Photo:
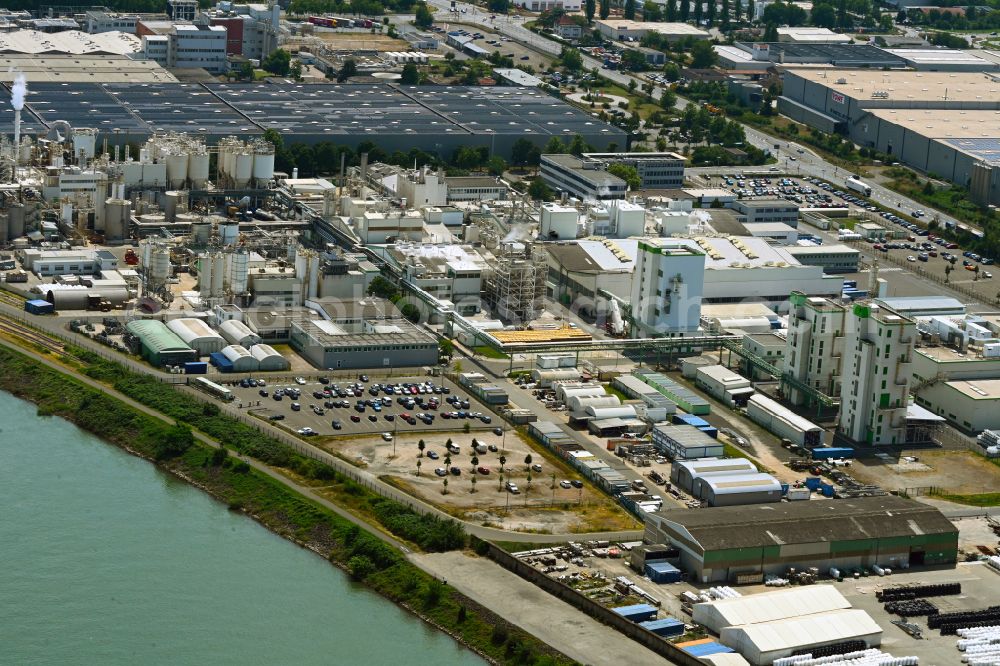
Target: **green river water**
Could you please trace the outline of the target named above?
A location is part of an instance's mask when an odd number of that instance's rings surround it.
[[[231,512],[205,494],[57,418],[38,417],[34,406],[0,391],[0,664],[173,665],[327,664],[376,666],[469,665],[485,663],[477,656],[379,596],[355,584],[323,559],[278,537],[242,515]]]

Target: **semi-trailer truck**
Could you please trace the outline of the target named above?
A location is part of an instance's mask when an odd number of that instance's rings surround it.
[[[846,181],[846,187],[867,197],[870,197],[872,192],[871,187],[866,184],[855,176],[851,176]]]

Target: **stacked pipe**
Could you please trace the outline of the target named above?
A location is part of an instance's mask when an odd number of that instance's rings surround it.
[[[708,591],[712,598],[717,600],[738,598],[742,596],[739,592],[728,586],[711,587]]]
[[[928,627],[932,629],[940,629],[942,635],[955,635],[959,629],[968,628],[988,627],[997,624],[1000,619],[1000,606],[993,606],[982,610],[950,613],[932,615],[928,617]]]
[[[919,598],[923,597],[946,596],[961,594],[961,583],[948,583],[924,585],[890,587],[876,591],[876,597],[879,601],[884,602]]]
[[[919,658],[915,656],[897,657],[875,648],[871,648],[843,654],[815,657],[812,653],[781,658],[774,661],[774,666],[916,666],[919,662]]]
[[[963,652],[962,662],[979,666],[989,666],[1000,663],[1000,626],[995,625],[984,627],[960,628],[957,632],[960,637],[956,645],[959,651]]]
[[[892,601],[885,604],[885,610],[887,613],[894,614],[904,617],[909,617],[928,616],[937,614],[939,611],[936,606],[923,599],[908,600]]]

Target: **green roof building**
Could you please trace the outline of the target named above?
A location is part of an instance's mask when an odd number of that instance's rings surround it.
[[[126,330],[137,338],[140,344],[140,353],[147,361],[156,366],[171,364],[177,364],[197,360],[197,353],[185,343],[162,322],[155,320],[135,320],[126,324]]]

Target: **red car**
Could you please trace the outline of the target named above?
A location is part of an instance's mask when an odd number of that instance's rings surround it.
[[[486,475],[490,474],[490,469],[487,467],[483,466],[479,466],[476,470],[479,474]]]
[[[356,415],[351,415],[350,418],[351,421],[357,423],[361,421],[360,416]]]

